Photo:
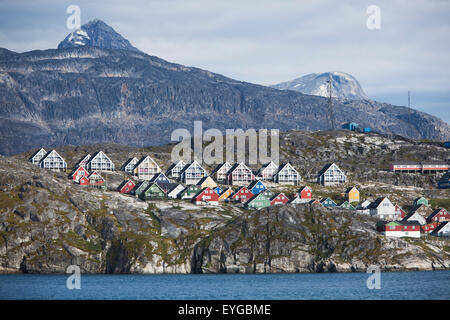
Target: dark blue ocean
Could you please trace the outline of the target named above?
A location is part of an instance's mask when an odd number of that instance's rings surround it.
[[[450,270],[429,272],[392,272],[380,274],[380,289],[368,289],[366,283],[370,274],[364,273],[282,274],[260,274],[256,275],[236,274],[168,275],[81,275],[80,282],[82,288],[69,290],[66,285],[67,278],[71,275],[0,275],[0,299],[158,299],[228,299],[232,300],[249,299],[299,300],[304,299],[418,299],[422,300],[435,299],[450,299]]]

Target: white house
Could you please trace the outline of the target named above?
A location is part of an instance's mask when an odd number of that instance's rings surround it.
[[[258,177],[262,180],[273,180],[273,178],[274,174],[278,171],[279,167],[272,161],[268,162],[270,163],[267,163],[260,168],[257,174]]]
[[[86,165],[88,171],[114,171],[115,167],[114,163],[111,160],[103,151],[99,151],[93,155]]]
[[[130,174],[132,174],[135,166],[138,162],[139,160],[135,157],[128,159],[126,163],[123,165],[122,170]]]
[[[422,226],[426,224],[426,218],[419,214],[420,213],[414,212],[406,216],[402,221],[416,221]]]
[[[55,151],[57,150],[53,150],[49,152],[41,159],[41,160],[39,164],[40,167],[46,169],[50,169],[54,171],[61,171],[66,169],[67,168],[67,164],[65,160]]]
[[[370,209],[370,215],[372,216],[376,216],[378,219],[383,220],[394,220],[395,216],[395,207],[390,200],[386,197],[376,199],[368,208]]]
[[[206,170],[195,160],[190,164],[185,166],[185,167],[180,173],[180,180],[185,184],[190,185],[194,185],[198,183],[202,178],[208,176],[208,174]]]
[[[292,185],[299,185],[297,184],[301,181],[300,175],[294,167],[289,163],[286,163],[281,165],[279,170],[273,175],[274,182],[281,184]]]
[[[176,186],[171,189],[170,190],[167,194],[167,197],[170,198],[176,199],[178,196],[185,188],[182,184],[177,184]]]
[[[447,222],[443,222],[430,234],[433,235],[443,237],[449,237],[450,235],[450,221],[445,221]]]
[[[369,200],[365,200],[365,201],[357,205],[356,209],[357,213],[361,214],[370,215],[370,210],[369,205],[370,207],[371,203]]]
[[[186,164],[183,160],[179,160],[177,163],[173,163],[166,172],[166,176],[171,178],[178,179],[180,176],[181,171],[185,168]]]
[[[36,165],[40,165],[39,164],[42,159],[47,153],[45,149],[42,148],[39,150],[30,157],[29,161]]]
[[[348,180],[344,172],[334,163],[325,166],[318,174],[318,183],[324,185],[324,186],[333,185],[344,183]]]

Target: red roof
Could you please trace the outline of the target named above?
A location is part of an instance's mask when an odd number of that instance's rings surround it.
[[[231,196],[232,199],[236,201],[245,202],[254,196],[254,194],[249,190],[245,187],[244,186],[240,188]]]
[[[286,204],[289,200],[283,193],[279,193],[273,197],[271,201],[271,205],[280,204]]]
[[[127,194],[132,191],[135,186],[135,184],[132,180],[128,180],[127,182],[123,184],[122,188],[120,190],[121,193],[125,193]]]

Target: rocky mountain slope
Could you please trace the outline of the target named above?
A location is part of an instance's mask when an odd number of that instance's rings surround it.
[[[285,82],[274,85],[271,87],[283,90],[294,90],[305,94],[329,97],[328,84],[329,79],[332,78],[332,97],[344,99],[359,100],[367,100],[368,98],[356,78],[346,72],[334,71],[332,72],[318,73],[314,73],[303,76],[290,81]]]
[[[64,272],[67,265],[78,264],[84,273],[115,273],[306,272],[363,271],[369,265],[378,265],[384,270],[417,270],[448,269],[450,265],[449,239],[390,239],[375,233],[375,218],[359,215],[354,212],[337,209],[330,210],[314,205],[284,205],[257,211],[244,209],[234,204],[226,204],[216,208],[197,206],[182,200],[152,201],[144,202],[132,196],[118,193],[115,189],[127,176],[124,172],[104,173],[109,186],[106,191],[79,186],[67,179],[67,173],[57,173],[38,168],[25,160],[32,151],[11,157],[0,157],[0,270],[4,272],[32,272],[47,273]],[[432,183],[438,175],[396,174],[386,171],[385,166],[396,151],[412,160],[434,160],[448,156],[448,150],[432,142],[418,142],[350,132],[313,132],[290,131],[283,134],[280,147],[282,160],[293,161],[305,180],[313,189],[314,198],[329,196],[336,200],[348,185],[358,185],[363,199],[386,195],[406,209],[417,196],[426,195],[432,203],[448,203],[450,190],[436,190]],[[58,149],[72,167],[85,153],[103,149],[119,167],[128,157],[150,154],[165,170],[170,163],[171,146],[142,148],[107,144],[106,145],[66,146]],[[313,173],[323,161],[334,159],[349,175],[350,181],[347,185],[332,188],[317,186]],[[292,193],[298,188],[273,186],[272,191]]]
[[[84,144],[89,143],[112,142],[137,146],[160,145],[169,142],[172,131],[177,128],[192,130],[194,120],[203,120],[203,129],[216,128],[223,130],[230,128],[264,128],[318,130],[327,129],[327,98],[307,95],[292,91],[276,89],[235,80],[208,71],[176,64],[131,49],[110,30],[97,21],[86,26],[65,40],[57,50],[40,50],[22,53],[17,53],[4,49],[0,49],[0,154],[15,154],[43,145]],[[409,124],[408,108],[367,100],[334,100],[337,126],[350,120],[383,132],[430,139],[450,139],[450,126],[436,117],[414,110],[411,114],[411,128]],[[90,46],[84,31],[91,40],[96,46]],[[125,50],[109,49],[118,47]]]

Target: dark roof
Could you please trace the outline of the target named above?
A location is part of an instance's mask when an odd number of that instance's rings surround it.
[[[446,222],[443,222],[437,227],[433,230],[433,233],[437,233],[439,231],[450,222],[448,221],[444,221]]]
[[[367,207],[369,209],[374,209],[378,207],[381,202],[386,198],[384,197],[380,197],[378,198]]]
[[[157,178],[161,176],[162,175],[169,181],[170,181],[167,177],[163,172],[158,172],[160,173],[155,174],[150,181],[151,182],[155,182]]]
[[[131,157],[133,158],[130,158],[122,165],[121,170],[125,169],[126,166],[134,159],[135,159],[135,157]],[[82,159],[78,162],[80,162],[84,159]]]
[[[444,208],[439,208],[435,210],[427,217],[427,221],[431,221],[431,219],[435,216],[442,210],[447,210]]]
[[[319,172],[318,175],[321,175],[327,171],[333,164],[334,163],[328,163],[330,164],[326,164]]]

